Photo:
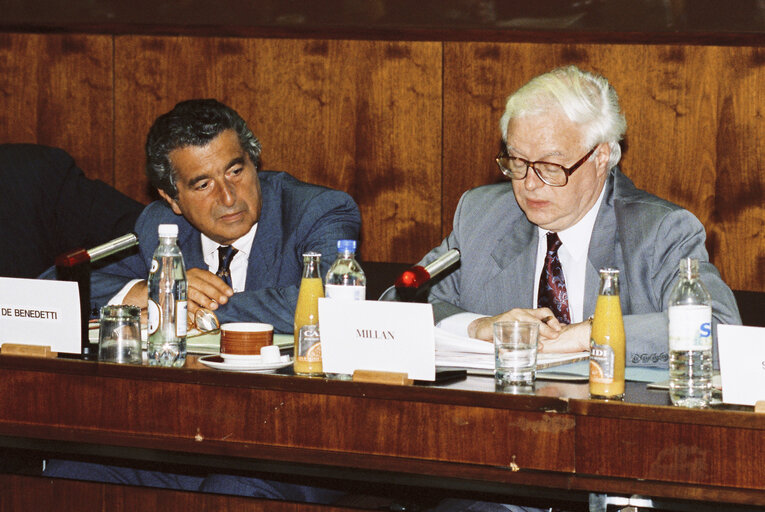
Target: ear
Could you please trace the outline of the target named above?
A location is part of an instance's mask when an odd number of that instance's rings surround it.
[[[182,212],[177,203],[175,199],[171,198],[166,192],[160,189],[157,189],[159,194],[169,205],[173,211],[177,215],[182,215]]]
[[[608,143],[601,143],[596,151],[595,160],[596,167],[598,176],[602,176],[609,172],[608,164],[610,157],[611,151],[610,147]]]

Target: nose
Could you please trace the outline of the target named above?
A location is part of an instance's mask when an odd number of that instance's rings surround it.
[[[526,189],[531,191],[536,189],[545,185],[545,183],[538,176],[534,167],[530,166],[527,169],[527,173],[524,179],[524,186]]]
[[[236,195],[235,188],[234,184],[228,182],[227,180],[223,179],[220,183],[219,189],[220,201],[223,205],[228,206],[232,206],[236,201]]]

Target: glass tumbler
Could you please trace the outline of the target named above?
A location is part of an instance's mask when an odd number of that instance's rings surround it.
[[[100,313],[99,344],[99,361],[104,362],[131,364],[142,364],[140,313],[140,307],[125,305],[109,305],[101,308]]]

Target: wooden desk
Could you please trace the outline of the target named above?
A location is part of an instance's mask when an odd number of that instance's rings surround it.
[[[547,494],[564,499],[585,502],[589,493],[640,494],[666,500],[718,501],[734,504],[765,505],[765,417],[748,409],[700,411],[669,407],[666,393],[645,391],[645,385],[628,384],[627,404],[586,400],[586,384],[538,383],[534,396],[496,393],[491,378],[474,377],[442,387],[403,387],[276,375],[224,373],[201,367],[192,359],[185,369],[163,369],[102,364],[70,360],[49,360],[4,356],[0,358],[0,443],[6,447],[50,455],[127,461],[202,466],[219,471],[292,473],[312,482],[323,477],[411,485],[421,488],[465,490],[481,498],[487,494],[540,496]],[[77,483],[4,475],[2,485],[18,488],[81,485]],[[246,504],[255,500],[214,497]],[[169,493],[144,489],[130,493]]]

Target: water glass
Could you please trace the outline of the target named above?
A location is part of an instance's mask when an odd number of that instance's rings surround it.
[[[538,323],[534,322],[502,321],[493,323],[495,354],[495,379],[497,384],[505,384],[525,386],[533,385],[535,380],[537,352],[538,330]]]
[[[132,364],[142,364],[141,334],[140,319],[140,308],[134,306],[120,305],[109,305],[101,308],[100,313],[99,344],[99,361],[106,362]]]

